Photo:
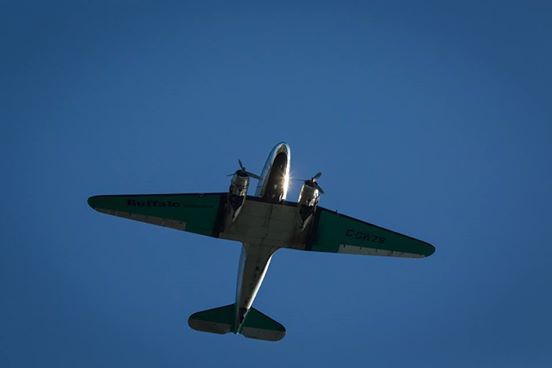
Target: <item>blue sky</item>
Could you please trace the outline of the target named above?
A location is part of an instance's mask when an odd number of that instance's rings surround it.
[[[282,366],[489,367],[548,367],[552,364],[551,233],[552,45],[551,6],[546,1],[378,2],[86,2],[5,2],[0,13],[0,94],[2,201],[0,276],[0,367],[207,366]],[[193,332],[185,323],[192,312],[233,302],[240,245],[97,214],[86,205],[87,196],[96,194],[224,191],[240,157],[250,170],[259,172],[272,145],[283,140],[292,146],[292,175],[305,178],[321,170],[325,192],[320,205],[429,241],[438,248],[431,258],[416,260],[280,251],[275,256],[254,306],[286,326],[287,337],[275,344],[229,335],[222,336]],[[294,201],[300,189],[295,185],[288,196]]]

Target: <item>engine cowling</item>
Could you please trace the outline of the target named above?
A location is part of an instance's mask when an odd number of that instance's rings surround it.
[[[302,232],[311,221],[313,217],[315,210],[320,198],[320,190],[313,185],[308,180],[301,188],[298,200],[299,222],[299,226]]]
[[[232,177],[228,195],[228,203],[231,217],[233,222],[237,218],[245,202],[247,196],[247,192],[249,184],[249,176],[246,174],[240,172],[236,172]]]

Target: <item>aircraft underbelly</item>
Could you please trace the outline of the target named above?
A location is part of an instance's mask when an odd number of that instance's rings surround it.
[[[245,203],[238,218],[233,222],[227,220],[223,230],[219,234],[220,238],[239,241],[257,246],[268,247],[277,249],[282,247],[304,249],[306,245],[308,231],[301,231],[298,225],[300,218],[296,207],[257,201],[248,200]]]
[[[269,265],[271,257],[273,253],[273,249],[266,247],[259,247],[245,242],[243,245],[238,274],[236,293],[236,320],[238,324],[242,323],[246,313],[250,309],[252,304],[261,285]]]
[[[239,241],[243,243],[242,255],[240,262],[236,292],[236,329],[239,331],[247,313],[253,303],[269,265],[272,254],[278,249],[283,247],[304,249],[306,245],[307,233],[300,231],[298,210],[295,206],[272,203],[248,199],[244,204],[239,215],[233,222],[229,213],[225,214],[223,230],[218,234],[220,238]]]

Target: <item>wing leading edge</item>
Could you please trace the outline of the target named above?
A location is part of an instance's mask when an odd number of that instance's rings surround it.
[[[421,258],[429,256],[434,253],[435,249],[431,244],[363,221],[322,208],[318,208],[317,221],[314,228],[311,240],[307,245],[306,250],[325,252],[402,257],[415,258]]]
[[[205,194],[162,194],[140,195],[103,195],[90,197],[87,202],[92,208],[100,212],[133,220],[200,234],[214,237],[218,237],[218,223],[219,213],[227,193],[207,193]]]

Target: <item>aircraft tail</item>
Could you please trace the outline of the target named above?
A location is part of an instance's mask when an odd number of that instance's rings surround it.
[[[189,326],[193,329],[200,331],[222,334],[233,332],[235,316],[235,304],[225,306],[198,312],[193,314],[189,317],[188,322]]]
[[[203,311],[192,314],[188,319],[188,323],[191,328],[199,331],[223,334],[230,332],[242,334],[244,336],[250,338],[273,341],[277,341],[281,339],[285,336],[285,327],[254,308],[250,308],[242,325],[238,328],[235,322],[236,313],[235,304],[225,306]]]
[[[241,328],[240,334],[250,338],[260,339],[264,340],[277,341],[281,339],[285,336],[286,331],[284,326],[254,308],[250,308],[249,312],[247,313],[246,318]]]

